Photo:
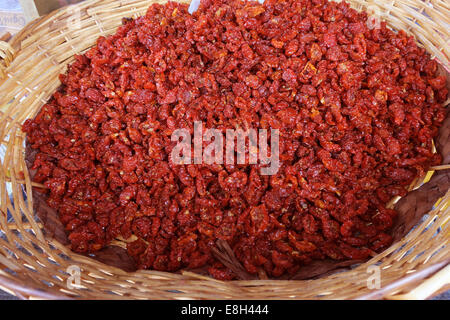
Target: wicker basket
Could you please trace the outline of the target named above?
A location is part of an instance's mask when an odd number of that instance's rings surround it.
[[[423,180],[414,182],[414,188],[423,185],[399,201],[395,206],[415,219],[406,219],[399,230],[406,234],[389,248],[367,262],[343,271],[308,280],[246,280],[222,282],[191,272],[177,274],[153,271],[127,272],[73,252],[52,237],[45,235],[33,209],[32,189],[41,185],[32,182],[25,161],[25,136],[20,128],[24,120],[35,116],[39,109],[60,85],[58,76],[73,59],[74,54],[83,52],[93,45],[99,36],[113,33],[120,24],[122,17],[136,17],[143,14],[151,3],[165,1],[145,0],[89,0],[77,5],[63,8],[31,23],[8,43],[0,41],[0,150],[1,159],[0,182],[0,288],[22,298],[72,298],[95,299],[137,298],[150,299],[363,299],[384,298],[393,299],[426,298],[448,289],[450,282],[450,189],[450,165],[444,165],[432,169]],[[349,0],[352,6],[381,14],[392,28],[405,30],[413,35],[441,64],[446,75],[450,69],[450,6],[447,0]],[[446,164],[450,162],[450,120],[448,116],[439,137],[435,142]],[[380,267],[381,289],[369,289],[367,283],[372,265]],[[81,273],[81,284],[75,287],[67,285],[71,266],[79,266]],[[421,221],[411,232],[407,233],[417,222]]]

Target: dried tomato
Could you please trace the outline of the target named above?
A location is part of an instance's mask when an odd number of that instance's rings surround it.
[[[58,212],[74,251],[85,253],[99,250],[118,237],[138,237],[127,247],[139,268],[167,271],[208,266],[211,275],[220,279],[233,279],[237,275],[216,260],[211,251],[217,239],[228,241],[236,256],[249,273],[266,272],[271,278],[294,272],[303,265],[317,259],[364,259],[390,245],[392,241],[389,231],[395,221],[396,211],[384,209],[391,197],[407,194],[406,188],[412,181],[442,159],[432,153],[433,143],[446,114],[442,105],[448,96],[445,78],[438,74],[436,62],[403,31],[393,32],[383,22],[379,29],[368,29],[367,14],[350,8],[348,3],[323,0],[266,0],[264,4],[238,0],[203,0],[198,11],[190,16],[184,3],[151,4],[146,15],[135,19],[125,19],[114,35],[99,38],[96,45],[85,54],[77,56],[61,79],[62,85],[34,119],[25,121],[23,129],[32,148],[38,151],[33,167],[36,171],[34,179],[49,188],[48,204]],[[242,127],[280,129],[280,169],[274,177],[261,176],[255,165],[176,165],[168,160],[174,144],[169,138],[175,129],[186,128],[193,131],[194,121],[202,121],[205,127],[224,130]]]

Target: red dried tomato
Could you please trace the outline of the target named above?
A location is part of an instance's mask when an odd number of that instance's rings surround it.
[[[300,266],[316,259],[364,259],[390,245],[393,238],[388,234],[397,213],[384,207],[393,196],[403,195],[413,179],[441,160],[439,155],[432,154],[432,141],[446,116],[442,104],[448,95],[445,78],[437,75],[437,63],[403,31],[393,32],[383,22],[379,29],[368,29],[366,13],[352,10],[346,2],[335,3],[324,0],[266,0],[264,5],[238,0],[204,0],[199,10],[192,15],[187,13],[187,5],[171,2],[151,5],[146,15],[134,20],[127,18],[113,36],[98,38],[96,46],[77,58],[61,78],[62,86],[33,120],[27,120],[23,126],[31,146],[38,151],[34,165],[36,181],[45,183],[49,190],[48,204],[57,211],[69,235],[73,251],[84,253],[99,250],[116,237],[139,237],[127,249],[140,268],[170,271],[208,266],[211,276],[222,279],[231,279],[236,276],[213,257],[211,250],[217,238],[228,241],[237,258],[250,273],[264,272],[273,277],[296,272]],[[261,176],[254,165],[225,166],[215,165],[175,165],[167,158],[174,145],[169,138],[176,128],[193,128],[193,121],[203,121],[206,127],[221,129],[243,127],[280,129],[280,171],[272,177]]]

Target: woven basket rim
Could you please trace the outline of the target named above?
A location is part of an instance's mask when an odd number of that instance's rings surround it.
[[[0,41],[0,55],[4,62],[0,67],[0,91],[7,93],[0,100],[0,147],[6,147],[6,157],[2,164],[4,169],[8,169],[9,175],[0,169],[0,231],[6,232],[7,240],[0,239],[0,288],[23,298],[37,297],[47,299],[81,298],[88,299],[105,298],[109,299],[124,298],[174,299],[181,298],[233,299],[324,298],[396,298],[427,297],[442,290],[441,273],[450,274],[450,251],[448,247],[450,232],[442,232],[429,248],[419,243],[418,239],[430,240],[437,229],[448,230],[448,220],[450,216],[450,190],[443,196],[433,209],[428,212],[429,218],[416,227],[409,235],[369,261],[343,273],[332,274],[317,280],[238,280],[227,282],[218,281],[190,272],[179,274],[142,270],[130,273],[74,253],[53,239],[46,238],[41,231],[41,227],[33,218],[32,199],[23,197],[18,190],[23,190],[30,195],[33,186],[24,163],[23,150],[24,135],[19,126],[25,119],[33,116],[58,85],[57,75],[73,60],[73,54],[83,52],[93,44],[98,36],[111,34],[120,24],[122,16],[136,16],[144,13],[147,7],[154,2],[163,3],[167,1],[121,0],[89,0],[59,9],[30,23],[7,43]],[[426,3],[419,0],[372,1],[349,0],[354,8],[379,8],[390,25],[395,29],[405,29],[416,37],[443,66],[450,71],[450,27],[450,6],[444,0],[431,0]],[[367,267],[378,263],[386,272],[385,284],[381,290],[366,289]],[[73,264],[82,266],[85,290],[67,289],[67,267]],[[70,28],[67,23],[76,13],[81,18],[82,32]],[[14,208],[6,197],[6,186],[9,182],[13,190]],[[18,251],[13,242],[19,243],[31,256]],[[6,211],[12,211],[13,222],[7,222]],[[313,288],[308,292],[299,292],[298,286]],[[44,52],[38,59],[34,58],[37,50]],[[169,292],[176,287],[182,294]],[[12,259],[8,251],[15,253],[16,260]],[[27,223],[22,222],[22,213],[27,219]],[[43,282],[51,282],[54,286],[49,286]],[[64,260],[63,256],[69,257],[70,261]],[[342,286],[343,281],[351,282]],[[435,169],[448,169],[444,166]],[[425,178],[430,179],[432,173]]]

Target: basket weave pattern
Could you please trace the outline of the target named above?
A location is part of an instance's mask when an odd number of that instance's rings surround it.
[[[162,3],[166,1],[143,0],[89,0],[77,5],[63,8],[31,23],[8,43],[0,41],[0,156],[0,236],[0,287],[22,298],[73,298],[96,299],[133,298],[158,299],[303,299],[326,298],[341,299],[364,298],[423,298],[447,288],[450,283],[450,222],[450,170],[430,171],[424,180],[428,182],[397,204],[410,214],[420,217],[424,213],[429,214],[415,229],[382,253],[349,271],[336,273],[313,280],[245,280],[226,282],[217,281],[191,272],[177,274],[153,271],[139,271],[130,273],[75,253],[53,238],[44,235],[42,223],[34,217],[32,188],[41,186],[31,181],[25,160],[25,136],[20,127],[26,119],[33,118],[60,84],[58,77],[73,60],[73,55],[84,52],[95,44],[96,38],[114,33],[124,17],[137,17],[143,14],[151,3]],[[450,70],[450,4],[444,0],[386,0],[378,1],[350,0],[352,7],[378,13],[393,29],[402,29],[412,34],[441,64],[446,70]],[[443,156],[445,164],[450,163],[450,120],[448,116],[436,144]],[[381,290],[371,290],[367,287],[368,267],[377,264],[381,269]],[[81,268],[81,288],[71,289],[67,287],[68,268],[75,265]],[[403,227],[408,230],[413,226],[406,222]],[[414,185],[422,185],[422,179]]]

